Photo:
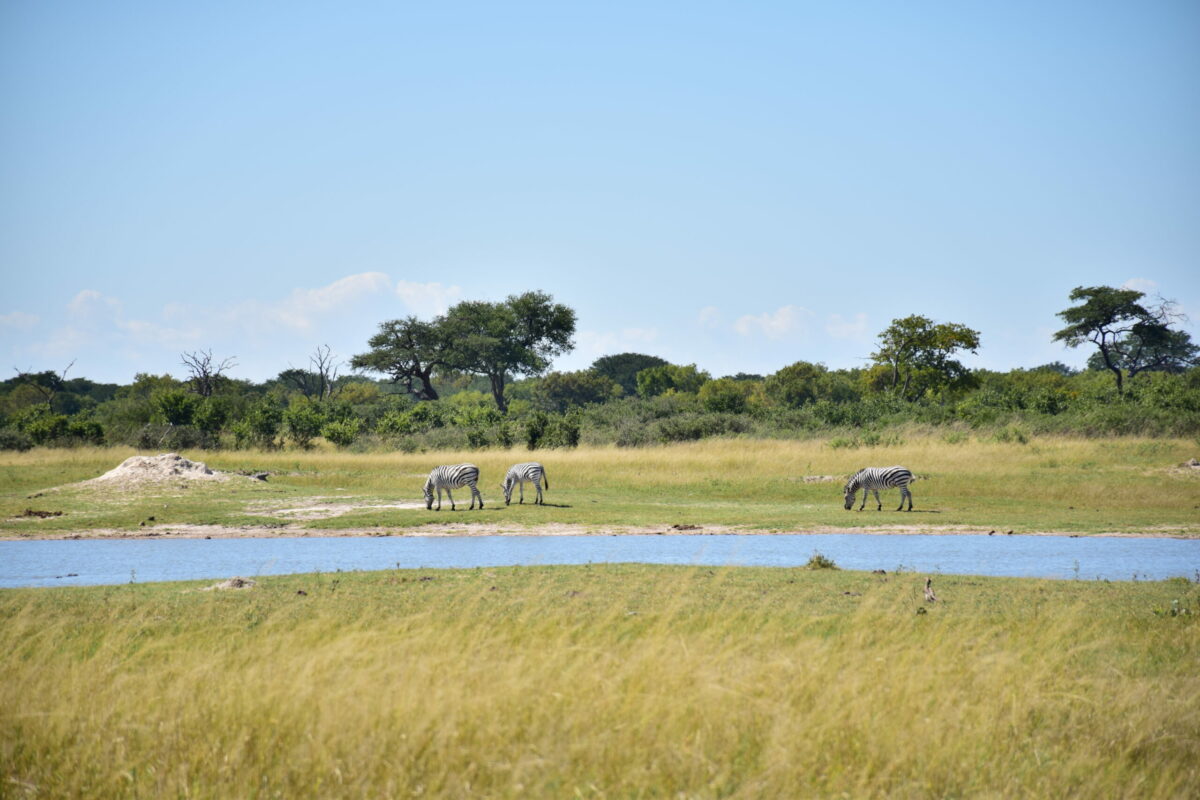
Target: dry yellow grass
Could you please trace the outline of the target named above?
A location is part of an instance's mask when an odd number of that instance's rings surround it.
[[[5,680],[0,685],[0,766],[9,796],[606,797],[1194,797],[1200,788],[1200,631],[1193,618],[1153,614],[1174,596],[1195,610],[1198,593],[1185,582],[1127,585],[943,579],[943,602],[920,615],[919,579],[802,571],[579,567],[274,578],[243,592],[202,593],[171,586],[0,593]]]

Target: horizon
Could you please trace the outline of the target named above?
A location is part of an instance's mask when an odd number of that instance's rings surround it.
[[[802,359],[837,369],[866,366],[878,335],[894,319],[916,314],[980,331],[979,355],[961,354],[968,368],[1005,371],[1057,362],[1083,369],[1093,347],[1068,348],[1052,339],[1075,286],[1123,286],[1174,300],[1190,319],[1177,327],[1200,339],[1200,225],[1200,5],[1058,2],[970,8],[944,1],[913,9],[871,3],[851,8],[764,2],[738,8],[635,4],[451,3],[432,8],[371,2],[337,10],[280,4],[173,7],[123,0],[102,7],[17,1],[0,8],[0,91],[7,113],[0,131],[0,351],[14,370],[71,371],[102,383],[125,383],[138,373],[177,375],[181,353],[203,351],[238,360],[235,377],[259,383],[306,364],[321,344],[347,363],[386,319],[439,314],[455,303],[541,290],[578,312],[576,348],[553,362],[554,371],[584,370],[599,356],[638,351],[719,374],[769,373]]]

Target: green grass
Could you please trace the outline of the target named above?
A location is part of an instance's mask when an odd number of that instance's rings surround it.
[[[590,448],[530,453],[524,450],[445,453],[227,452],[185,454],[220,470],[265,469],[274,473],[268,483],[239,482],[127,494],[73,487],[46,490],[101,474],[134,452],[120,449],[52,450],[0,454],[0,533],[10,536],[101,528],[136,530],[152,515],[156,524],[281,525],[267,506],[299,505],[312,497],[345,498],[362,505],[420,501],[424,476],[433,465],[469,460],[481,466],[484,512],[430,512],[420,509],[362,509],[339,517],[302,523],[315,531],[363,527],[395,532],[434,523],[531,526],[548,522],[592,527],[693,525],[795,530],[910,525],[1026,531],[1148,531],[1200,536],[1200,477],[1175,468],[1198,451],[1193,441],[1163,439],[1032,439],[1027,443],[974,440],[950,443],[941,438],[915,436],[900,444],[849,450],[820,441],[718,440],[646,449]],[[915,512],[897,514],[898,492],[885,494],[884,511],[845,512],[842,507],[841,479],[864,465],[906,464],[922,479],[913,485]],[[498,483],[509,464],[538,457],[546,466],[550,481],[546,507],[504,506]],[[63,516],[40,520],[19,517],[25,509],[64,512]],[[803,476],[837,475],[833,483],[804,483]]]
[[[1200,790],[1200,589],[1186,580],[1119,583],[937,577],[937,604],[922,603],[923,574],[873,575],[826,569],[721,569],[609,565],[303,575],[263,578],[253,590],[202,592],[200,583],[0,591],[0,795],[15,797],[809,797],[1195,797]]]

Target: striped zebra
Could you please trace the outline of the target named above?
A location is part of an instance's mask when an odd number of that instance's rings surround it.
[[[542,489],[542,482],[546,483],[544,488],[548,489],[548,482],[543,465],[536,462],[527,462],[513,465],[508,471],[502,484],[506,505],[509,505],[514,485],[519,486],[519,502],[523,504],[523,487],[526,482],[533,483],[537,491],[536,504],[544,504]]]
[[[437,491],[437,510],[441,509],[441,494],[444,489],[452,505],[452,510],[456,509],[450,489],[466,486],[470,487],[472,495],[470,509],[474,508],[475,500],[478,496],[480,509],[484,506],[482,497],[479,492],[476,485],[479,478],[479,469],[475,465],[467,463],[437,466],[430,473],[423,489],[427,509],[432,509],[434,491]]]
[[[901,466],[890,467],[869,467],[860,470],[849,479],[844,488],[845,509],[850,510],[854,503],[856,492],[861,489],[863,493],[862,504],[858,510],[863,510],[869,493],[873,492],[878,504],[877,510],[882,510],[882,504],[878,490],[898,487],[901,491],[901,501],[898,511],[904,509],[904,500],[908,500],[908,511],[912,511],[912,495],[907,486],[914,480],[913,474],[907,469]]]

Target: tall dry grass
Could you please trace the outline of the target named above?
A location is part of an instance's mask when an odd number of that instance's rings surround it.
[[[828,796],[1187,797],[1200,791],[1200,629],[1188,618],[1153,615],[1167,589],[962,580],[942,588],[952,599],[921,614],[916,580],[804,572],[605,567],[278,578],[245,593],[203,593],[170,586],[0,593],[5,680],[0,683],[0,769],[11,796],[388,797],[769,797]],[[1194,606],[1195,588],[1170,588]]]

